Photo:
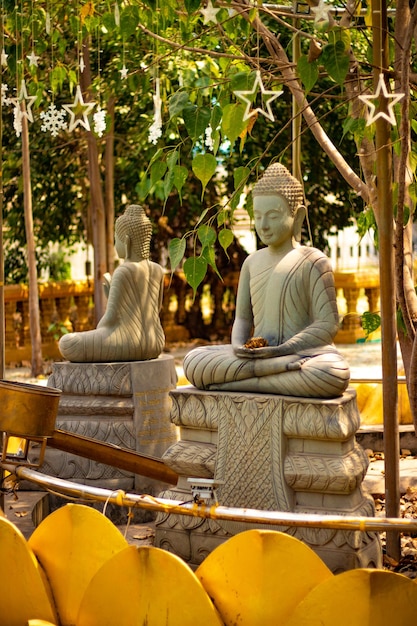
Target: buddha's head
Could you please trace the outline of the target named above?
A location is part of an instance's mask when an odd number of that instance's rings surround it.
[[[129,205],[121,216],[115,221],[115,232],[116,238],[125,245],[130,245],[132,252],[137,256],[143,259],[149,258],[150,254],[150,244],[152,232],[152,225],[143,208],[139,205]]]
[[[279,163],[272,163],[265,171],[263,175],[253,187],[252,192],[254,203],[254,209],[262,203],[262,197],[279,197],[284,199],[290,213],[294,220],[294,237],[298,242],[301,238],[301,227],[305,217],[304,196],[303,185],[293,176],[292,176],[286,167]]]

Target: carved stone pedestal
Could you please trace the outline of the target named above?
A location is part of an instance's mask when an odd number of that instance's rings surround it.
[[[170,445],[177,441],[177,430],[170,420],[171,400],[168,393],[175,388],[176,378],[174,358],[168,355],[162,355],[157,359],[146,361],[111,363],[55,363],[47,384],[62,390],[56,426],[60,429],[135,450],[140,453],[160,458]],[[166,485],[156,480],[133,474],[75,455],[47,448],[42,471],[57,477],[103,488],[128,490],[155,495]]]
[[[353,516],[374,516],[374,499],[363,493],[362,484],[369,461],[354,437],[360,423],[355,391],[349,389],[340,399],[320,400],[250,393],[201,391],[191,386],[171,391],[172,403],[171,421],[180,428],[180,440],[170,447],[162,459],[181,476],[176,488],[162,492],[159,496],[188,502],[192,497],[187,477],[207,477],[223,483],[217,490],[219,504],[232,507]],[[237,532],[254,527],[241,522],[204,520],[182,516],[157,514],[156,545],[176,553],[193,566],[197,566],[215,547]],[[334,572],[360,567],[381,566],[381,549],[378,535],[373,533],[305,528],[285,528],[277,526],[273,529],[284,531],[302,540],[312,548]]]

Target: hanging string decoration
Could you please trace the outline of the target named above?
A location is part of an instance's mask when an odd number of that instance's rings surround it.
[[[29,61],[29,66],[32,67],[37,67],[38,65],[39,56],[35,54],[34,45],[34,29],[33,8],[33,0],[32,0],[31,5],[31,54],[26,56]]]
[[[396,125],[396,120],[393,108],[404,96],[404,93],[392,94],[388,92],[383,73],[380,72],[376,93],[371,95],[358,95],[359,99],[367,105],[369,109],[369,117],[366,124],[368,126],[380,118],[384,119],[394,126]],[[381,96],[381,91],[384,99],[392,101],[388,105],[388,112],[377,110],[377,106],[371,101],[374,100],[380,101]]]
[[[155,95],[153,96],[154,108],[154,113],[153,122],[149,129],[149,142],[155,145],[162,134],[162,101],[160,95],[160,80],[158,76],[155,80]]]
[[[52,84],[52,101],[47,110],[40,113],[40,117],[43,122],[40,129],[44,132],[50,132],[53,138],[57,136],[61,130],[66,130],[68,125],[66,120],[67,112],[63,109],[58,109],[55,104],[54,99],[54,89]],[[49,10],[49,6],[47,6],[45,24],[46,34],[51,35],[51,15]],[[51,38],[51,61],[52,69],[54,66],[54,49],[53,38]]]
[[[101,66],[100,43],[100,32],[98,26],[97,34],[97,38],[98,50],[97,55],[98,77],[98,81],[99,103],[95,112],[93,116],[93,125],[95,134],[99,137],[102,137],[106,129],[106,111],[101,108]]]

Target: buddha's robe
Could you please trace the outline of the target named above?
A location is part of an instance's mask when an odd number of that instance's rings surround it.
[[[257,358],[255,349],[251,358],[237,357],[231,345],[202,347],[191,351],[184,359],[184,373],[191,383],[200,389],[221,389],[271,393],[294,396],[318,398],[335,397],[342,394],[349,382],[349,367],[332,343],[338,328],[338,315],[333,275],[328,258],[315,248],[296,247],[277,264],[266,248],[248,257],[242,267],[238,290],[237,313],[239,309],[240,290],[250,290],[243,299],[250,301],[253,319],[253,336],[266,338],[269,346],[279,346],[279,356]],[[290,354],[299,358],[300,369],[288,371],[283,362]]]
[[[60,339],[59,348],[63,357],[74,362],[104,362],[146,360],[156,358],[161,354],[165,343],[165,338],[159,316],[162,301],[163,273],[161,266],[148,260],[137,262],[125,262],[116,269],[111,280],[106,311],[95,330],[67,334]]]

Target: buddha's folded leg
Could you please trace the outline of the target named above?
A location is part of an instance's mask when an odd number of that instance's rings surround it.
[[[218,345],[216,346],[206,346],[194,349],[185,356],[183,363],[184,374],[189,382],[200,389],[208,389],[211,385],[220,384],[226,381],[243,381],[251,378],[255,376],[254,369],[254,359],[243,359],[235,356],[231,345]]]
[[[343,394],[349,383],[350,378],[349,367],[342,357],[335,352],[312,357],[302,363],[301,369],[256,377],[243,381],[232,381],[211,385],[209,389],[254,392],[287,395],[298,397],[323,398],[337,397]]]

